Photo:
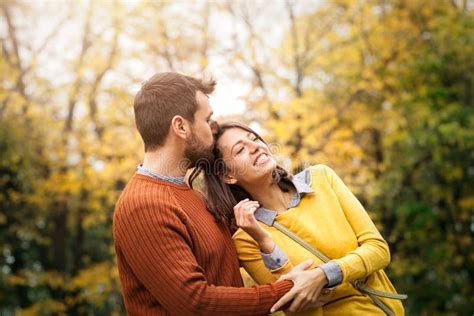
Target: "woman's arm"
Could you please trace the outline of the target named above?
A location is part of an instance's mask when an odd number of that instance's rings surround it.
[[[258,284],[264,284],[269,282],[273,282],[279,278],[282,275],[290,272],[294,266],[288,259],[276,269],[271,269],[265,265],[262,257],[262,253],[258,244],[249,234],[242,230],[238,230],[234,235],[233,238],[236,248],[239,260],[242,266]]]
[[[241,263],[248,273],[260,284],[269,282],[267,280],[276,280],[283,274],[290,272],[293,267],[287,256],[275,243],[269,232],[258,223],[254,214],[259,206],[258,202],[246,199],[239,202],[234,208],[234,215],[237,225],[242,229],[234,235],[234,241]]]
[[[247,233],[240,229],[236,233],[233,237],[237,250],[239,258],[244,268],[257,283],[261,284],[274,281],[283,274],[283,279],[290,279],[296,281],[296,276],[295,271],[301,271],[310,267],[312,260],[308,260],[294,267],[289,260],[279,269],[271,271],[266,268],[260,255],[260,251],[258,245]],[[301,292],[300,297],[295,297],[291,291],[277,302],[272,309],[273,311],[279,309],[294,298],[293,302],[287,310],[294,312],[300,309],[319,307],[330,301],[332,296],[332,291],[328,289],[323,291],[323,287],[328,283],[324,271],[321,269],[317,268],[315,269],[309,269],[304,273],[311,273],[300,277],[299,281],[306,284],[305,289]],[[302,299],[306,300],[303,303]]]
[[[246,271],[257,281],[262,278],[261,275],[264,274],[265,280],[269,280],[273,279],[263,270],[268,270],[274,279],[278,279],[281,275],[289,273],[294,267],[286,254],[273,240],[271,234],[260,225],[256,219],[254,214],[259,205],[258,202],[246,199],[239,202],[234,208],[234,216],[236,220],[236,224],[242,229],[234,238],[234,242],[236,246],[239,258]],[[319,265],[327,281],[327,287],[334,287],[341,283],[342,279],[342,273],[338,264],[332,261],[321,265]]]
[[[384,268],[390,263],[390,254],[388,246],[386,242],[380,234],[364,208],[355,196],[331,168],[324,166],[324,170],[331,186],[336,194],[346,218],[356,235],[359,247],[345,255],[344,257],[334,260],[340,267],[342,271],[343,282],[349,282],[366,277],[374,272]]]

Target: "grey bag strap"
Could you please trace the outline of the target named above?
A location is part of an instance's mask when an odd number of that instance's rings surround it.
[[[385,303],[380,300],[377,296],[392,299],[397,299],[402,300],[407,298],[407,295],[403,294],[397,294],[379,291],[371,288],[367,286],[362,280],[357,280],[351,283],[351,284],[360,291],[366,294],[373,300],[375,304],[383,310],[386,314],[390,316],[394,316],[393,312]],[[295,241],[297,243],[320,259],[322,261],[325,263],[330,261],[331,259],[317,249],[306,241],[291,231],[286,227],[280,223],[274,221],[272,226]]]

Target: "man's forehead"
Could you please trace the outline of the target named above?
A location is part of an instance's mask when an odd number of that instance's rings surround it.
[[[213,111],[210,105],[208,103],[205,108],[205,111],[207,116],[211,116],[213,113]]]
[[[196,99],[199,109],[205,111],[206,113],[210,112],[208,113],[212,112],[212,109],[210,105],[209,100],[207,96],[201,92],[202,95],[196,96]],[[198,92],[200,92],[199,90]]]
[[[197,90],[196,93],[196,98],[199,102],[199,100],[206,101],[208,102],[209,98],[209,96],[201,91],[199,90]]]

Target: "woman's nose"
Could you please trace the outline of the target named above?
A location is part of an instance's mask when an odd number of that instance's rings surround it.
[[[249,145],[249,149],[250,153],[256,153],[254,152],[258,151],[259,145],[253,142],[250,142]]]

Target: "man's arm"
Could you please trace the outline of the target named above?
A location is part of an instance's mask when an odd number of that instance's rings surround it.
[[[271,306],[292,287],[292,283],[287,281],[248,288],[225,287],[209,285],[203,273],[203,269],[198,264],[190,246],[192,244],[185,225],[179,218],[168,210],[161,210],[152,207],[130,212],[126,212],[126,216],[115,217],[115,225],[116,241],[136,276],[163,307],[173,313],[181,315],[204,314],[226,314],[255,315],[268,314]]]

